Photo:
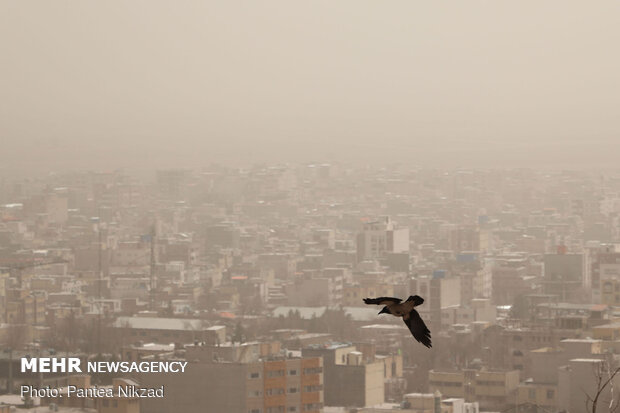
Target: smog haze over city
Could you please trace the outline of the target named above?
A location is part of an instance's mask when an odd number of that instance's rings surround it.
[[[3,53],[0,82],[3,151],[1,157],[2,173],[97,168],[199,167],[212,160],[238,164],[290,161],[413,162],[428,166],[613,167],[618,146],[620,94],[620,59],[615,51],[620,37],[619,4],[607,0],[593,7],[578,1],[473,2],[445,5],[428,2],[393,1],[387,4],[369,1],[258,2],[188,1],[180,3],[157,0],[149,2],[2,2],[0,43]]]
[[[0,1],[0,412],[123,413],[589,413],[618,411],[620,404],[620,71],[620,3],[611,1],[470,1],[466,2],[362,1],[43,1]]]

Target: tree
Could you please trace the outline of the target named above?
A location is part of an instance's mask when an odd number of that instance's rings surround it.
[[[620,371],[620,367],[612,368],[609,362],[604,361],[598,364],[595,372],[596,380],[596,389],[593,395],[586,393],[586,405],[588,412],[595,413],[597,412],[598,405],[600,401],[609,402],[609,412],[614,412],[618,410],[620,402],[614,394],[614,384],[613,382],[615,377]],[[609,397],[607,397],[607,388],[609,388]]]
[[[510,317],[518,319],[526,320],[530,318],[530,308],[528,307],[528,303],[526,298],[524,294],[519,294],[521,295],[516,296],[513,304],[510,310]]]
[[[239,343],[243,343],[244,330],[243,327],[240,322],[238,322],[235,327],[235,329],[232,337],[231,340],[234,344],[235,342]]]

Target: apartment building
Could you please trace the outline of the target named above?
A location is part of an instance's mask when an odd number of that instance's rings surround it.
[[[517,405],[521,406],[526,405],[534,405],[536,406],[544,411],[556,411],[558,402],[558,385],[553,383],[524,382],[518,385]]]
[[[442,394],[449,397],[462,398],[470,402],[476,401],[480,403],[481,408],[493,409],[514,404],[517,396],[517,390],[519,383],[519,370],[484,370],[465,369],[460,371],[439,371],[431,370],[429,373],[429,391],[432,392],[438,391]]]
[[[356,242],[357,248],[357,258],[358,262],[383,258],[389,253],[400,253],[409,251],[409,228],[398,228],[394,222],[388,217],[382,217],[378,220],[364,223],[362,230],[357,236]]]
[[[325,394],[325,404],[332,406],[353,406],[360,407],[376,405],[384,402],[386,382],[402,376],[402,356],[373,356],[367,352],[363,353],[356,346],[344,343],[335,343],[327,346],[313,346],[302,349],[302,355],[312,357],[320,357],[324,360]]]
[[[246,363],[190,361],[183,375],[174,375],[143,374],[136,378],[141,383],[156,386],[164,385],[166,389],[166,397],[162,399],[142,399],[142,407],[144,411],[158,413],[193,412],[198,405],[203,413],[321,413],[323,406],[323,361],[320,357],[282,358],[273,357]]]

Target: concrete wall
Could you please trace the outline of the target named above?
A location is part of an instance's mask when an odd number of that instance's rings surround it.
[[[384,402],[384,393],[385,389],[384,384],[384,365],[383,361],[376,361],[378,362],[370,363],[365,365],[365,384],[364,382],[365,395],[364,406],[370,406],[382,403]]]

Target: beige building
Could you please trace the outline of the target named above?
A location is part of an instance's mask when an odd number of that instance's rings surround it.
[[[558,400],[558,384],[549,383],[524,382],[519,385],[518,390],[517,405],[535,405],[547,411],[556,411]]]
[[[497,314],[496,307],[492,304],[490,299],[471,299],[467,305],[454,306],[441,309],[441,316],[442,328],[447,328],[455,324],[468,324],[479,321],[490,322],[495,322]]]
[[[358,262],[382,258],[388,253],[396,253],[409,252],[409,228],[398,228],[392,220],[388,217],[381,217],[379,220],[365,223],[362,230],[357,236],[357,258]]]
[[[321,305],[336,306],[341,305],[342,301],[343,285],[343,277],[339,275],[331,276],[327,276],[322,273],[314,274],[309,271],[296,275],[293,280],[284,286],[289,305],[304,306],[323,306]]]
[[[358,350],[356,346],[344,344],[335,344],[329,347],[309,347],[302,350],[303,356],[316,357],[322,357],[324,361],[325,375],[325,404],[331,406],[341,406],[360,407],[377,405],[384,402],[385,396],[385,385],[388,380],[402,377],[402,356],[379,356],[371,357]]]
[[[385,403],[371,407],[358,409],[357,413],[479,413],[479,406],[477,402],[471,403],[465,402],[464,399],[454,398],[443,399],[439,392],[433,393],[418,393],[404,394],[402,403]]]
[[[514,404],[517,398],[517,390],[519,383],[519,371],[515,370],[480,370],[466,369],[461,371],[449,372],[436,371],[432,370],[429,373],[429,390],[432,392],[438,391],[445,396],[457,398],[463,398],[469,402],[479,401],[481,407],[489,409],[495,409]]]
[[[323,407],[323,364],[321,358],[314,357],[274,359],[247,363],[190,361],[183,375],[142,374],[138,379],[141,383],[156,386],[165,385],[167,396],[163,399],[142,399],[142,410],[152,413],[170,413],[199,411],[207,413],[264,413],[289,412],[320,413]]]
[[[617,323],[612,323],[600,325],[592,328],[593,338],[602,340],[611,341],[615,341],[620,339],[620,322],[615,322]]]
[[[423,297],[425,301],[423,305],[418,308],[419,313],[433,331],[440,331],[442,324],[442,310],[444,309],[457,307],[461,305],[461,278],[454,276],[445,276],[445,271],[437,271],[431,276],[421,276],[411,280],[411,294],[417,294]]]

